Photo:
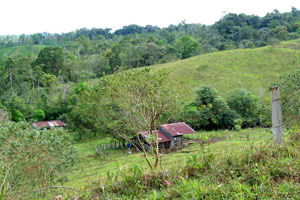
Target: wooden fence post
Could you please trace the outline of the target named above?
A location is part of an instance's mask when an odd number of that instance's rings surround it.
[[[270,89],[271,94],[272,108],[272,124],[273,136],[273,140],[274,144],[278,144],[282,143],[282,125],[283,127],[282,120],[282,115],[280,103],[280,91],[278,86],[277,86]]]

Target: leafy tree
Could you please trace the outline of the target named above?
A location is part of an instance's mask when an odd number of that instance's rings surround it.
[[[237,127],[240,125],[240,115],[235,111],[230,109],[224,99],[217,95],[217,93],[215,89],[208,86],[200,86],[196,91],[196,99],[194,103],[187,105],[181,114],[181,118],[197,130],[204,129],[229,129]]]
[[[212,103],[217,96],[217,91],[215,89],[208,86],[202,86],[197,89],[196,90],[196,100],[195,102],[198,107],[202,105],[208,105]]]
[[[175,43],[175,45],[179,53],[181,58],[183,59],[188,58],[192,56],[197,54],[199,50],[199,44],[196,39],[191,36],[186,35],[178,39]]]
[[[43,49],[42,49],[39,54],[37,60],[32,64],[35,66],[40,66],[42,70],[46,73],[55,75],[57,76],[63,73],[64,73],[64,54],[61,48],[57,47],[47,47]]]
[[[71,93],[68,98],[68,107],[70,112],[66,113],[66,119],[68,123],[69,128],[74,132],[79,134],[79,139],[81,140],[82,139],[82,135],[90,131],[94,131],[95,135],[97,130],[95,130],[95,127],[97,123],[95,120],[100,118],[97,118],[98,114],[97,106],[98,102],[100,105],[101,101],[102,100],[93,97],[89,87],[83,82],[79,82],[81,83],[77,83],[73,88],[73,90]]]
[[[86,129],[106,132],[112,134],[113,137],[128,141],[134,136],[139,137],[140,131],[149,131],[150,135],[153,135],[152,131],[158,128],[159,125],[167,121],[179,111],[180,103],[180,94],[171,88],[171,83],[164,81],[168,75],[165,71],[158,73],[153,73],[148,69],[128,71],[111,76],[101,78],[99,83],[95,87],[88,90],[83,90],[79,89],[80,93],[76,95],[75,100],[70,112],[69,117],[70,122],[76,124],[77,127]],[[160,157],[158,150],[158,142],[155,137],[151,137],[150,142],[152,145],[152,151],[155,158],[154,164],[152,163],[147,152],[144,148],[141,150],[146,161],[151,169],[157,169]],[[141,143],[140,147],[145,147]]]
[[[113,103],[118,106],[119,110],[123,113],[124,118],[123,123],[130,129],[134,135],[138,138],[141,131],[147,131],[153,136],[153,130],[157,129],[159,125],[166,122],[179,111],[181,96],[178,91],[175,91],[174,82],[171,86],[171,82],[165,81],[168,75],[164,70],[159,73],[151,73],[149,69],[144,69],[142,70],[137,70],[121,73],[114,77],[113,82]],[[160,157],[158,149],[158,142],[157,137],[151,137],[150,141],[155,159],[154,163],[151,163],[147,155],[148,155],[140,140],[139,141],[142,148],[143,155],[151,169],[154,169],[158,167]],[[123,131],[121,131],[123,137],[127,140],[129,139],[130,135],[125,135]]]
[[[25,100],[22,98],[15,95],[11,97],[6,101],[5,100],[4,104],[8,112],[9,112],[10,120],[17,122],[25,120],[24,119],[24,114],[25,112],[26,116],[29,111],[28,105],[26,105]]]
[[[233,91],[232,92],[227,100],[229,107],[233,110],[235,110],[241,117],[243,121],[243,126],[246,127],[252,127],[257,125],[259,121],[259,117],[261,106],[259,102],[259,98],[256,96],[248,92],[247,90],[243,89],[238,89]]]
[[[276,37],[281,40],[286,40],[288,36],[288,34],[287,27],[285,26],[278,26],[274,29],[275,35]]]
[[[13,62],[12,58],[8,58],[5,64],[5,70],[6,70],[8,75],[9,81],[7,79],[7,82],[9,82],[9,86],[11,91],[11,95],[13,95],[14,91],[13,83],[15,78],[16,72],[15,67],[16,69],[14,61]]]

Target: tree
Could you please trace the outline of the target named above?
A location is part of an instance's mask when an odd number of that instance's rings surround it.
[[[15,95],[11,97],[6,101],[5,100],[4,104],[6,108],[9,113],[10,119],[11,120],[16,122],[23,121],[24,117],[24,113],[27,113],[29,109],[28,108],[26,104],[25,99],[22,98],[16,95]]]
[[[200,86],[196,91],[196,100],[192,103],[185,107],[185,108],[181,114],[181,118],[197,130],[204,129],[209,129],[207,130],[216,129],[228,129],[235,128],[240,126],[240,118],[239,114],[235,111],[229,108],[225,100],[217,95],[217,91],[215,89],[208,86]]]
[[[197,54],[199,50],[199,44],[197,40],[191,36],[187,35],[185,35],[178,39],[175,43],[175,45],[179,53],[181,58],[183,59],[188,58],[192,56]]]
[[[64,54],[61,48],[57,47],[47,47],[43,49],[42,49],[39,54],[37,59],[34,61],[33,65],[36,66],[40,66],[42,70],[46,73],[55,75],[56,76],[60,75],[60,74],[64,73]]]
[[[246,127],[251,127],[256,126],[259,122],[259,117],[261,105],[260,105],[258,97],[248,92],[247,90],[243,89],[239,89],[232,91],[227,101],[229,106],[231,109],[236,111],[241,117],[243,121],[243,126]]]
[[[117,74],[113,80],[113,96],[112,101],[119,109],[125,118],[123,121],[128,128],[133,131],[133,134],[138,138],[141,131],[148,131],[151,137],[150,142],[152,146],[152,150],[155,157],[155,163],[151,163],[147,156],[148,155],[140,138],[139,141],[144,156],[150,168],[154,169],[158,167],[160,157],[158,147],[158,142],[157,137],[154,137],[153,130],[157,129],[159,125],[166,122],[180,110],[182,95],[176,89],[176,84],[166,81],[168,74],[164,71],[153,73],[148,69],[141,70],[135,70]],[[121,136],[128,140],[130,135],[125,135],[123,131]]]
[[[9,76],[9,83],[11,91],[11,95],[13,95],[14,90],[13,87],[13,83],[15,68],[15,64],[13,60],[11,59],[13,58],[8,58],[8,59],[5,64],[5,69],[6,69]]]
[[[181,96],[175,88],[176,84],[165,81],[168,75],[164,70],[157,73],[153,73],[148,69],[136,70],[119,73],[112,76],[106,76],[101,78],[99,84],[89,91],[78,97],[78,102],[72,107],[72,111],[75,115],[80,117],[83,112],[83,118],[92,122],[93,126],[96,130],[112,134],[111,136],[117,138],[130,142],[133,135],[140,139],[140,132],[144,131],[148,131],[152,137],[149,142],[152,146],[152,151],[155,158],[154,164],[152,163],[142,141],[139,141],[140,150],[150,168],[154,169],[158,167],[160,156],[158,150],[158,140],[153,134],[153,130],[157,129],[159,125],[166,122],[178,113],[181,106]]]
[[[93,127],[95,127],[97,123],[94,119],[100,119],[96,116],[98,116],[98,110],[96,109],[98,104],[101,105],[102,101],[98,98],[93,98],[96,96],[92,96],[92,94],[89,87],[87,86],[85,82],[80,82],[75,85],[67,101],[68,102],[68,106],[67,106],[70,111],[66,115],[67,122],[70,129],[74,132],[79,134],[79,139],[81,140],[82,139],[82,135],[89,131],[98,131]]]

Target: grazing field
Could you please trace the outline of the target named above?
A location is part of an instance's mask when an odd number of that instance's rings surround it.
[[[79,172],[81,177],[85,176],[90,177],[85,180],[86,187],[82,187],[81,180],[75,178],[66,185],[76,188],[81,188],[81,196],[91,199],[212,199],[297,199],[299,194],[299,142],[300,134],[298,129],[284,132],[284,144],[278,146],[272,144],[272,135],[270,129],[246,129],[239,131],[223,131],[199,132],[192,138],[186,139],[186,145],[184,148],[176,149],[171,153],[163,154],[162,159],[162,167],[156,171],[151,171],[145,166],[143,161],[138,154],[132,154],[126,157],[121,157],[115,160],[103,161],[99,165],[106,169],[106,172],[99,170],[97,174],[87,170]],[[99,163],[99,159],[90,157],[91,161]],[[199,142],[201,138],[207,142],[205,143]],[[83,149],[78,143],[78,150]],[[96,142],[89,141],[90,145]],[[85,151],[82,155],[87,155]]]
[[[283,42],[277,45],[270,46],[252,49],[240,49],[210,53],[201,55],[186,59],[159,65],[151,66],[154,72],[158,70],[165,69],[170,72],[170,81],[175,80],[179,81],[187,94],[187,101],[194,101],[194,90],[201,85],[207,85],[215,87],[221,96],[227,97],[231,90],[239,88],[244,88],[257,95],[266,103],[269,99],[269,86],[279,80],[280,76],[298,69],[300,65],[300,44],[298,39],[293,41]]]
[[[264,142],[270,141],[272,135],[269,129],[264,129],[256,128],[254,129],[246,129],[239,131],[218,131],[198,132],[193,136],[186,137],[186,141],[187,145],[178,149],[175,148],[173,152],[164,154],[162,156],[162,161],[161,165],[163,169],[174,168],[185,165],[189,156],[193,154],[199,154],[203,151],[214,151],[220,156],[240,151],[253,145],[259,145]],[[95,152],[95,147],[100,144],[110,144],[110,138],[99,138],[97,139],[90,139],[74,144],[79,153],[80,160],[75,169],[68,177],[68,181],[65,185],[77,188],[80,188],[93,181],[101,180],[104,181],[107,177],[107,173],[116,173],[121,168],[125,166],[130,166],[137,164],[144,168],[147,171],[148,169],[144,160],[139,153],[128,154],[128,150],[125,148],[125,155],[123,149],[115,150],[109,150],[107,157],[98,157]],[[202,144],[203,139],[206,143]],[[220,138],[220,140],[216,140],[216,138]]]

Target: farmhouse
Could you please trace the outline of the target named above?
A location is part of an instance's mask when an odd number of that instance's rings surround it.
[[[176,145],[182,145],[183,141],[183,135],[196,133],[195,132],[195,131],[185,123],[183,122],[178,122],[180,123],[165,124],[161,125],[158,130],[153,130],[152,132],[154,136],[157,140],[159,144],[159,147],[164,148],[168,148],[172,147]],[[151,134],[147,131],[144,132],[140,132],[140,134],[144,136],[145,138],[149,138]]]
[[[65,127],[66,125],[65,123],[59,120],[50,120],[52,121],[48,121],[36,122],[32,124],[34,128],[41,129],[47,129],[61,127]]]

